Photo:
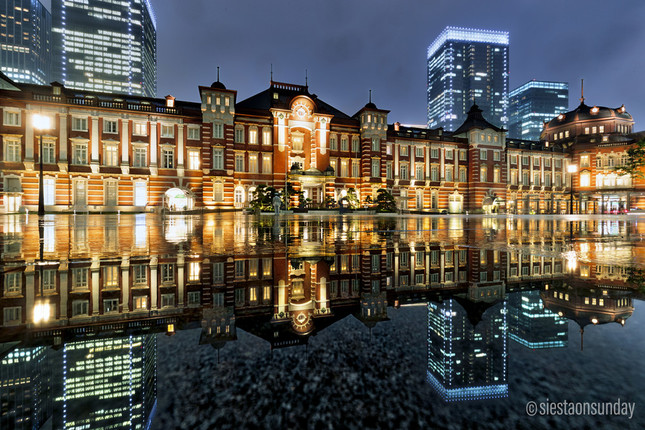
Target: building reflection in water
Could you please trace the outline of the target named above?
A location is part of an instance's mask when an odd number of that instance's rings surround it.
[[[626,264],[643,259],[643,247],[629,240],[645,234],[637,223],[592,221],[569,224],[562,220],[496,219],[480,223],[462,218],[299,218],[247,217],[237,214],[161,218],[142,214],[134,216],[47,216],[40,230],[34,217],[6,216],[0,222],[2,350],[2,423],[53,422],[56,428],[79,426],[146,426],[154,412],[156,371],[154,334],[201,328],[200,342],[219,350],[237,339],[237,328],[265,339],[272,349],[307,343],[311,335],[352,314],[369,329],[388,319],[388,307],[410,304],[428,304],[428,380],[446,401],[508,396],[508,338],[532,349],[568,346],[567,320],[575,320],[581,327],[613,321],[624,324],[633,311],[633,299],[643,296],[628,280]],[[39,363],[61,361],[61,374],[47,374]],[[608,234],[617,234],[622,241],[605,241]],[[577,239],[574,245],[567,243],[571,235]],[[568,251],[576,264],[568,264]]]

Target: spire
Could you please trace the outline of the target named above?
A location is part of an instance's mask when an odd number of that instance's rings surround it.
[[[581,104],[583,104],[585,99],[584,96],[584,79],[581,79],[581,99],[580,97]]]
[[[305,70],[305,85],[307,88],[308,84],[308,72],[306,68]]]
[[[270,81],[273,81],[273,71],[272,62],[270,65]]]
[[[217,66],[217,81],[220,81],[220,68],[221,67]]]
[[[584,328],[581,327],[580,331],[581,337],[581,351],[583,351],[583,340]]]
[[[369,103],[372,103],[372,99],[371,95],[372,91],[370,88],[369,93]]]

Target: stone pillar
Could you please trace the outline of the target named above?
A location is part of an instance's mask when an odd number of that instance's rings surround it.
[[[121,304],[123,314],[130,311],[130,285],[129,274],[130,264],[129,257],[122,257],[121,270],[122,301]]]
[[[96,256],[91,259],[93,260],[90,268],[91,274],[91,285],[90,285],[92,301],[92,311],[91,316],[99,315],[100,306],[99,301],[99,295],[100,287],[99,283],[100,265],[100,261],[98,256]]]
[[[150,309],[154,311],[158,309],[158,256],[152,256],[150,262],[150,289],[151,305]]]

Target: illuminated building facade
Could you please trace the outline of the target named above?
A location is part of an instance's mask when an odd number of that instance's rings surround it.
[[[541,141],[547,144],[559,144],[566,148],[570,158],[570,163],[575,166],[572,176],[575,196],[574,211],[578,213],[609,213],[626,212],[633,208],[645,209],[645,179],[625,174],[615,170],[628,161],[628,149],[645,136],[643,132],[633,133],[634,120],[626,110],[624,105],[617,108],[586,105],[582,95],[580,105],[574,110],[561,114],[545,123],[541,136]]]
[[[489,308],[478,309],[474,306],[464,303],[470,309],[465,309],[459,301],[452,298],[439,304],[434,302],[428,303],[428,363],[427,376],[429,384],[447,401],[457,401],[504,397],[508,397],[508,372],[507,338],[508,324],[506,314],[506,301],[494,304]]]
[[[52,413],[53,398],[52,387],[52,368],[47,361],[48,351],[46,347],[18,348],[3,356],[0,362],[0,401],[2,406],[0,413],[0,427],[11,429],[25,429],[44,428]]]
[[[50,11],[38,0],[7,0],[0,3],[0,71],[16,82],[44,85],[51,83],[51,64],[52,48],[51,44],[52,30],[52,17]]]
[[[507,112],[508,107],[509,39],[509,32],[452,27],[446,27],[428,48],[427,53],[427,119],[429,128],[441,127],[447,131],[455,131],[466,119],[468,110],[474,103],[481,107],[487,119],[499,127],[505,127],[508,121]]]
[[[545,122],[550,120],[568,111],[568,83],[562,82],[549,82],[532,80],[509,92],[509,111],[508,138],[538,141]]]
[[[157,76],[156,65],[157,58],[155,17],[149,0],[104,1],[100,0],[52,0],[54,59],[54,78],[69,88],[80,90],[155,97]]]
[[[545,308],[538,290],[513,293],[509,295],[508,305],[509,313],[509,338],[526,347],[532,349],[553,348],[566,347],[568,343],[568,320]]]
[[[65,343],[63,347],[63,364],[62,373],[63,391],[61,396],[57,401],[57,409],[63,412],[55,417],[55,428],[68,429],[86,428],[107,429],[145,429],[149,428],[156,405],[156,335],[132,335],[127,337],[85,340]]]

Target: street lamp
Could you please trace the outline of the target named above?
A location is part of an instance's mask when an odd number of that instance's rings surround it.
[[[573,214],[573,175],[577,172],[578,168],[576,164],[569,164],[567,168],[568,171],[570,175],[570,207],[569,214]]]
[[[39,141],[39,189],[38,212],[39,217],[43,216],[45,212],[44,206],[43,173],[43,147],[42,136],[45,130],[49,130],[51,127],[51,120],[47,115],[35,114],[32,118],[32,124],[35,129],[40,132]]]

